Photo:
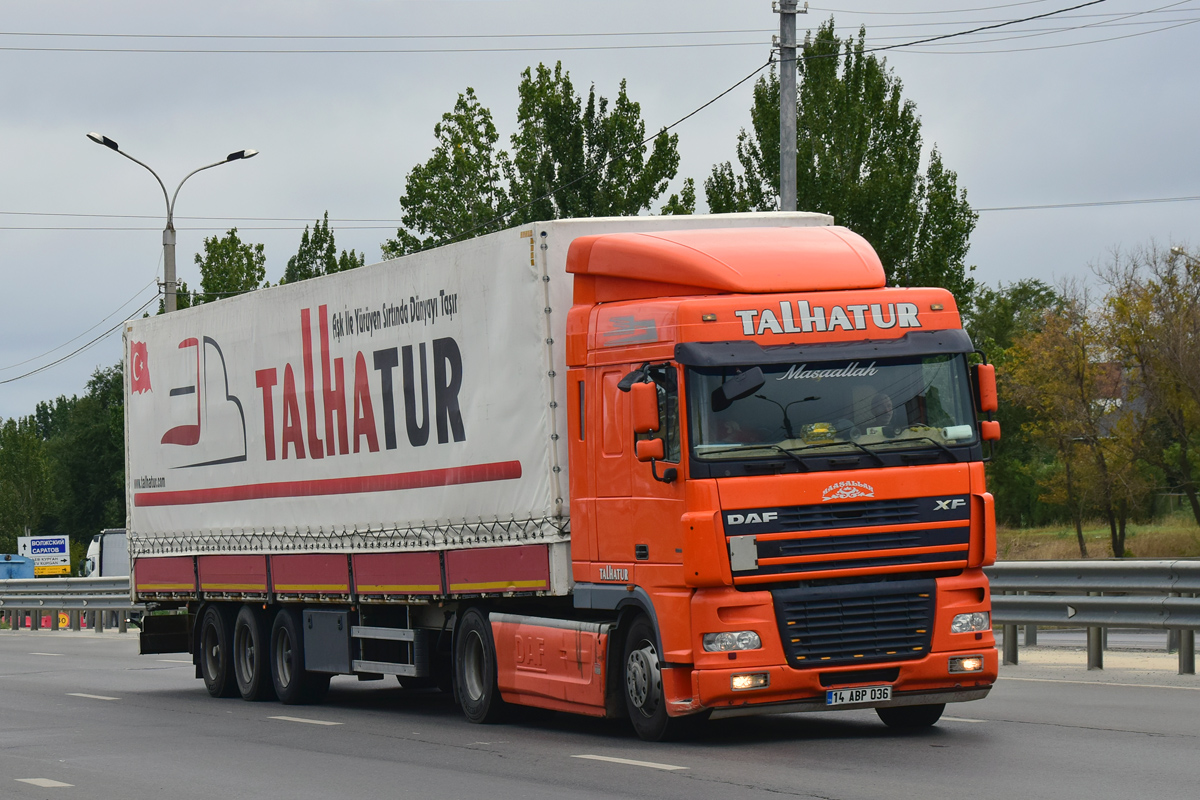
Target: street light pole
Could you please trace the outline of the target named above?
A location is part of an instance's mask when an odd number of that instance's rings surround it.
[[[177,310],[176,287],[176,262],[175,255],[176,233],[173,223],[173,208],[179,192],[185,182],[198,172],[230,162],[250,158],[257,155],[258,151],[249,149],[233,152],[220,161],[200,167],[187,174],[180,182],[173,195],[169,195],[163,182],[156,172],[147,165],[121,150],[115,141],[99,133],[90,132],[86,135],[90,140],[107,147],[143,167],[153,175],[163,191],[167,212],[166,224],[163,233],[165,311],[169,313]]]

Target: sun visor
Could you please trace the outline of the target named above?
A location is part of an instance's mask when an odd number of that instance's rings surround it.
[[[884,358],[943,353],[970,353],[975,349],[969,335],[961,329],[910,332],[897,339],[764,346],[748,341],[713,342],[709,343],[691,342],[676,344],[675,359],[681,364],[697,367],[711,367],[795,363],[806,361],[831,361],[872,358]]]

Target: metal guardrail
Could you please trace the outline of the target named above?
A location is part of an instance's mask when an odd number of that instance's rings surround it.
[[[992,591],[993,621],[1004,625],[1003,645],[1004,663],[1018,664],[1017,624],[1025,624],[1027,645],[1036,643],[1036,626],[1077,626],[1087,628],[1088,669],[1102,669],[1105,631],[1109,627],[1165,629],[1179,634],[1179,674],[1195,674],[1195,632],[1200,623],[1200,561],[1193,560],[1123,561],[1074,561],[1000,562],[987,569]]]
[[[81,630],[81,615],[88,615],[90,627],[101,632],[109,621],[106,617],[116,616],[115,624],[121,632],[125,632],[129,611],[144,612],[145,606],[131,603],[129,577],[89,578],[53,578],[0,580],[0,618],[9,623],[11,630],[17,630],[26,624],[24,619],[29,616],[29,627],[34,630],[40,629],[43,614],[50,612],[50,627],[55,630],[60,627],[58,612],[64,611],[69,613],[69,626],[75,630]]]

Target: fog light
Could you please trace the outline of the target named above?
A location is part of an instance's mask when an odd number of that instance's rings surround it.
[[[736,632],[706,633],[703,637],[703,647],[706,652],[719,652],[760,649],[761,645],[761,639],[755,631],[738,631]]]
[[[951,626],[951,633],[963,633],[984,631],[990,629],[990,614],[986,612],[973,612],[975,613],[958,614],[953,618]]]
[[[949,673],[955,673],[980,672],[984,666],[984,658],[980,655],[973,655],[964,657],[954,657],[949,660]]]
[[[731,686],[732,690],[737,691],[765,688],[769,685],[769,673],[751,673],[749,674],[739,674],[731,676]]]

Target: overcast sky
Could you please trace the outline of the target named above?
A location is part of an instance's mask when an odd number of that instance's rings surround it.
[[[404,177],[433,147],[432,127],[468,85],[494,113],[503,143],[513,131],[518,75],[527,65],[562,60],[581,94],[592,83],[610,98],[623,77],[650,130],[672,123],[766,62],[778,20],[768,0],[469,0],[209,1],[202,3],[45,1],[4,4],[0,39],[0,382],[70,354],[153,298],[161,268],[162,192],[147,171],[84,138],[88,130],[104,133],[159,173],[172,191],[185,174],[234,150],[257,148],[259,157],[203,172],[184,185],[176,209],[179,278],[199,286],[193,258],[204,238],[237,225],[243,239],[266,244],[268,280],[277,282],[305,224],[329,210],[339,248],[356,248],[374,263],[382,241],[394,234]],[[1002,207],[1199,197],[1200,1],[1107,0],[1073,12],[969,36],[889,51],[887,57],[922,119],[926,148],[936,143],[980,214],[968,259],[985,283],[1083,275],[1114,246],[1200,243],[1196,232],[1199,201],[1000,211]],[[802,32],[832,15],[846,34],[865,24],[870,46],[897,44],[1068,8],[1083,0],[827,1],[799,19]],[[677,128],[684,176],[702,182],[714,163],[733,158],[737,131],[748,124],[749,82]],[[0,385],[0,417],[29,414],[39,400],[82,392],[90,372],[120,360],[120,330],[77,355],[33,376]]]

